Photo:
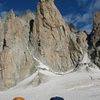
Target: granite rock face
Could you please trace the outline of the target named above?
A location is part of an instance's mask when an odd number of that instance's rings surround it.
[[[100,11],[97,11],[94,17],[93,25],[93,29],[91,34],[90,37],[90,43],[91,45],[89,49],[89,53],[92,61],[100,68]]]
[[[37,57],[45,64],[49,66],[51,70],[56,71],[66,71],[70,69],[75,68],[78,64],[83,58],[84,54],[84,52],[87,52],[87,42],[86,40],[87,36],[85,33],[85,32],[72,31],[72,28],[65,23],[60,13],[56,7],[53,0],[40,0],[38,4],[36,13],[34,25],[32,34],[31,38],[32,37],[31,43],[32,43],[34,50],[36,58]]]
[[[32,74],[36,69],[35,68],[35,60],[33,60],[32,55],[29,53],[28,48],[28,44],[29,40],[25,38],[25,34],[24,31],[23,26],[19,18],[14,16],[16,15],[14,13],[11,9],[10,13],[9,11],[5,19],[6,20],[3,20],[0,24],[1,27],[0,32],[0,90],[3,90],[11,87],[16,85],[16,84]]]
[[[87,54],[88,50],[87,40],[87,36],[85,32],[79,31],[76,30],[73,26],[74,25],[69,25],[63,20],[62,16],[56,7],[54,3],[54,0],[39,0],[36,13],[35,15],[29,10],[24,13],[20,16],[16,17],[13,11],[8,12],[8,14],[5,18],[1,19],[0,20],[0,90],[8,89],[9,88],[13,86],[14,86],[27,77],[31,75],[37,70],[38,62],[40,61],[44,64],[48,66],[50,71],[57,72],[65,72],[70,69],[76,68],[84,58],[84,54]],[[97,45],[95,49],[96,51],[97,49]]]

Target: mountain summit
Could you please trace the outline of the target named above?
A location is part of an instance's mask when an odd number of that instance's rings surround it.
[[[79,31],[66,23],[65,22],[62,16],[56,7],[54,3],[54,0],[39,0],[37,7],[36,13],[35,14],[30,11],[25,12],[21,15],[22,16],[16,17],[12,9],[2,20],[1,18],[0,27],[0,78],[0,90],[4,90],[12,87],[19,83],[21,81],[33,74],[35,72],[39,70],[39,68],[42,69],[60,73],[61,72],[65,72],[69,70],[69,69],[73,69],[77,68],[80,64],[85,63],[85,64],[88,62],[83,62],[83,60],[86,56],[88,59],[88,46],[87,35],[84,31]],[[93,31],[91,37],[91,43],[90,56],[93,62],[99,66],[100,66],[100,36],[99,32],[100,28],[100,22],[98,21],[100,16],[100,12],[97,12],[94,18],[94,26]],[[39,67],[39,64],[43,64],[46,65],[42,68]],[[94,54],[95,51],[95,56]]]

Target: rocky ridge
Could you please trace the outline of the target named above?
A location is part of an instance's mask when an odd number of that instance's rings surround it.
[[[90,57],[93,63],[94,62],[100,69],[100,11],[97,11],[94,17],[93,22],[93,29],[90,35],[90,46],[89,51]]]
[[[43,63],[49,66],[50,66],[51,70],[60,71],[66,71],[69,69],[71,69],[78,65],[79,61],[81,61],[83,57],[84,52],[87,52],[87,44],[86,40],[87,36],[85,33],[86,32],[80,32],[76,31],[76,32],[71,31],[70,27],[64,21],[61,14],[60,13],[54,4],[53,0],[40,0],[40,2],[38,4],[35,19],[32,35],[32,39],[31,42],[35,51],[35,56],[39,58]]]
[[[25,33],[23,32],[25,32],[22,24],[19,18],[15,16],[14,12],[11,9],[10,13],[9,11],[5,19],[5,21],[4,19],[2,23],[1,21],[1,27],[2,29],[0,31],[1,36],[0,39],[0,45],[1,43],[0,48],[0,88],[3,89],[9,88],[15,85],[19,82],[25,78],[29,76],[34,72],[35,72],[36,68],[35,70],[35,60],[33,60],[32,55],[30,55],[28,50],[27,49],[29,40],[25,37]]]
[[[40,61],[44,64],[47,65],[49,70],[55,72],[65,72],[69,70],[69,69],[73,69],[78,68],[78,67],[83,60],[85,56],[88,52],[87,35],[85,32],[75,29],[66,23],[65,22],[62,16],[56,7],[54,3],[54,0],[39,0],[37,7],[37,10],[35,14],[29,10],[19,16],[15,16],[14,12],[11,10],[0,22],[0,90],[4,90],[14,86],[24,79],[28,77],[38,70],[38,68]],[[93,62],[99,66],[99,60],[97,64],[93,59],[92,55],[95,50],[97,54],[95,57],[96,60],[98,57],[100,61],[100,56],[98,50],[98,46],[94,46],[94,44],[100,44],[100,43],[95,42],[100,40],[99,31],[99,22],[96,20],[99,20],[99,17],[97,17],[98,13],[94,19],[94,26],[91,38],[91,42],[92,45],[89,53],[91,58]],[[95,39],[92,39],[95,35],[98,39],[94,38]],[[96,28],[94,27],[98,27],[98,29]],[[90,60],[89,65],[91,62]]]

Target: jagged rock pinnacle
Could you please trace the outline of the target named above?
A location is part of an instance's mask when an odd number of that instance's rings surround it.
[[[38,61],[41,65],[40,61],[41,62],[46,65],[47,65],[49,70],[55,72],[65,72],[69,70],[70,69],[76,68],[84,58],[84,54],[87,54],[88,50],[88,47],[86,39],[87,39],[87,36],[85,32],[77,31],[71,24],[70,26],[66,23],[65,22],[62,16],[52,0],[39,0],[36,13],[35,16],[35,20],[34,18],[34,14],[30,12],[27,12],[21,16],[15,18],[15,14],[12,10],[8,12],[7,18],[1,21],[0,26],[0,91],[2,88],[2,90],[10,88],[14,86],[27,77],[28,77],[33,74],[36,70],[40,70],[38,68]],[[95,54],[94,62],[97,64],[100,62],[100,34],[99,36],[100,28],[100,23],[98,23],[98,13],[97,13],[94,19],[94,28],[92,40],[93,44],[93,48],[95,52],[93,52],[93,56]]]
[[[100,67],[100,11],[97,11],[95,14],[93,24],[93,28],[90,39],[91,39],[90,42],[91,40],[90,44],[91,42],[91,47],[89,51],[90,51],[90,56],[93,62],[99,67]]]
[[[15,18],[15,14],[12,8],[8,13],[7,16],[8,19],[14,19]]]
[[[39,2],[44,2],[53,1],[55,0],[39,0]]]
[[[79,34],[74,34],[70,29],[70,28],[65,22],[62,16],[59,11],[56,7],[54,3],[55,2],[47,2],[50,1],[54,1],[52,0],[40,0],[42,1],[38,3],[36,15],[35,20],[35,24],[33,28],[33,32],[32,36],[33,38],[32,43],[34,47],[36,53],[35,53],[37,57],[39,57],[40,60],[49,66],[50,66],[51,69],[57,71],[66,71],[73,68],[78,64],[77,62],[81,61],[83,57],[84,52],[86,51],[87,45],[86,40],[86,34],[83,32],[77,33]],[[82,37],[81,35],[82,33]]]

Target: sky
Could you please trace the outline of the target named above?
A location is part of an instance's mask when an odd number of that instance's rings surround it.
[[[100,10],[100,0],[55,0],[55,2],[54,0],[55,4],[61,13],[64,18],[65,21],[69,23],[73,23],[77,29],[78,28],[80,30],[84,30],[88,32],[89,33],[90,33],[92,29],[93,17],[93,16],[97,10]],[[13,9],[18,16],[21,12],[23,12],[28,9],[31,9],[34,13],[36,9],[36,7],[38,0],[0,0],[0,14],[1,16],[5,16],[8,10],[9,11],[11,9]]]

